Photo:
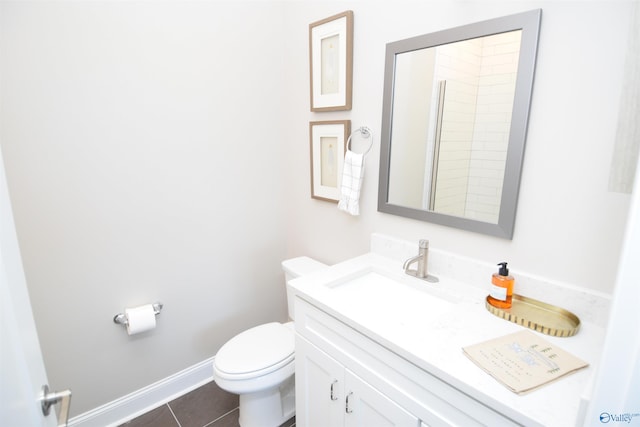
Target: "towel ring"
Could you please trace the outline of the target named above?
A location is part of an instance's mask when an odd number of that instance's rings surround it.
[[[351,139],[353,135],[357,132],[360,132],[363,138],[365,139],[370,138],[371,140],[368,147],[367,148],[362,155],[366,155],[371,149],[373,145],[373,135],[371,129],[365,126],[363,126],[356,129],[352,132],[348,138],[347,143],[347,150],[351,150]]]

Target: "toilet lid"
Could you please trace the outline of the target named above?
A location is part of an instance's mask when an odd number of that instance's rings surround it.
[[[239,375],[259,372],[265,374],[279,368],[294,359],[295,339],[293,330],[280,323],[275,322],[257,326],[241,333],[230,340],[219,350],[214,359],[215,368],[221,373],[232,375]]]

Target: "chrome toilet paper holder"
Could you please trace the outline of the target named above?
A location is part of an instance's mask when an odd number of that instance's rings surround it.
[[[119,313],[114,316],[113,321],[114,323],[126,326],[128,325],[128,321],[127,317],[125,313]],[[159,315],[163,307],[163,304],[159,302],[152,304],[153,309],[156,316]]]

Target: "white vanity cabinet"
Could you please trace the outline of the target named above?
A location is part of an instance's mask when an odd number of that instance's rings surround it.
[[[350,427],[394,426],[399,427],[418,427],[419,419],[409,413],[310,342],[298,335],[296,339],[296,383],[297,409],[296,424],[305,427],[345,426]]]
[[[296,357],[296,424],[302,427],[325,427],[358,426],[367,427],[390,426],[432,427],[443,426],[509,426],[518,424],[502,415],[389,350],[381,344],[298,296],[295,301]]]

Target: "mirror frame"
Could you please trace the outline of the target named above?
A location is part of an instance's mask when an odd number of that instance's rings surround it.
[[[541,8],[531,11],[475,23],[388,43],[386,47],[381,140],[378,203],[378,211],[508,239],[512,239],[513,234],[530,107],[533,85],[541,16]],[[395,73],[395,58],[398,54],[465,40],[507,32],[522,29],[521,45],[505,170],[498,223],[496,224],[388,203],[393,104]]]

